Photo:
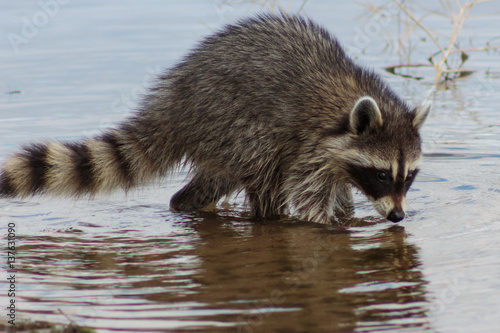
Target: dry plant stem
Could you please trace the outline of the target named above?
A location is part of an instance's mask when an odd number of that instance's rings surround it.
[[[461,49],[457,47],[456,42],[467,18],[471,11],[473,6],[491,1],[493,0],[466,0],[463,5],[457,0],[453,3],[458,7],[458,11],[454,11],[451,0],[440,0],[441,5],[449,11],[449,14],[434,13],[451,17],[452,23],[452,31],[447,46],[443,47],[435,37],[436,33],[428,29],[425,25],[421,23],[424,17],[416,18],[411,9],[400,0],[390,0],[394,3],[404,12],[406,16],[405,23],[408,36],[417,27],[423,30],[435,44],[440,49],[429,57],[430,64],[415,64],[409,63],[384,67],[387,71],[393,71],[397,68],[412,67],[433,67],[435,71],[435,77],[434,84],[437,84],[444,74],[446,80],[449,73],[457,73],[461,76],[466,74],[474,72],[474,70],[460,68],[464,62],[464,58],[458,69],[449,68],[448,60],[451,55],[457,53],[463,53],[471,51],[476,51],[495,50],[500,49],[500,45],[489,45],[482,47]],[[405,48],[402,45],[403,41],[399,37],[398,41],[401,48]],[[409,22],[415,22],[410,28]],[[398,31],[400,37],[402,33]],[[410,42],[409,36],[407,39]],[[402,20],[397,21],[402,22]]]
[[[298,11],[299,13],[303,11],[304,7],[309,0],[304,0],[302,3],[302,4]]]
[[[462,28],[466,18],[475,4],[477,0],[472,1],[472,3],[466,2],[464,6],[460,10],[457,18],[454,22],[452,34],[445,52],[444,52],[442,57],[440,61],[436,67],[436,74],[434,84],[436,84],[444,72],[442,67],[448,58],[452,50],[452,48]]]
[[[474,72],[474,70],[466,69],[445,69],[441,71],[444,73],[461,73],[470,72]]]
[[[441,45],[431,32],[416,18],[414,16],[411,12],[407,10],[405,6],[404,6],[397,0],[393,0],[406,14],[409,18],[415,22],[434,42],[439,48],[444,55],[445,51]],[[434,58],[430,58],[432,59],[432,63],[435,69],[436,75],[435,83],[436,85],[437,81],[442,74],[441,68],[440,68],[439,64],[434,61]]]
[[[385,68],[402,68],[419,67],[433,67],[433,65],[427,64],[398,64],[400,65],[396,65],[384,67]]]
[[[432,55],[431,60],[435,70],[435,77],[434,84],[436,84],[444,73],[449,73],[460,72],[463,70],[454,70],[449,68],[443,69],[450,54],[464,51],[466,50],[455,49],[454,51],[453,47],[464,24],[464,23],[472,8],[479,1],[475,0],[471,2],[467,1],[463,6],[461,6],[457,16],[452,16],[453,24],[453,30],[447,47],[443,48],[442,46],[434,36],[431,31],[426,28],[408,9],[397,0],[393,0],[406,14],[417,25],[428,35],[439,48],[442,55],[440,60],[437,63]],[[477,50],[490,49],[498,48],[496,47],[486,47],[477,49]],[[451,12],[451,6],[448,6],[450,10]],[[460,5],[458,1],[456,5]],[[406,66],[409,67],[416,67],[414,66]],[[469,49],[472,50],[476,50],[476,49]]]
[[[451,50],[450,53],[450,54],[460,52],[465,52],[478,51],[482,51],[496,49],[500,49],[500,45],[496,45],[492,46],[480,47],[476,48],[462,49]]]
[[[418,19],[414,17],[414,15],[410,12],[397,0],[393,0],[408,16],[410,18],[422,29],[426,32],[426,34],[430,37],[443,53],[443,55],[445,51],[441,45],[434,36],[431,31],[430,31],[423,25],[422,25]]]

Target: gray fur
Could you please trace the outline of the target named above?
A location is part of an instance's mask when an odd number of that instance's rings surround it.
[[[259,218],[274,218],[287,213],[290,208],[302,219],[323,223],[331,222],[332,216],[352,209],[351,186],[359,187],[378,206],[387,207],[388,197],[394,198],[408,189],[388,192],[383,189],[384,205],[377,203],[380,199],[357,168],[372,168],[395,165],[393,160],[411,164],[420,158],[420,138],[418,132],[429,110],[413,111],[371,71],[358,66],[347,56],[337,40],[321,27],[305,18],[281,14],[257,16],[226,27],[204,40],[177,65],[164,73],[134,116],[100,136],[73,143],[58,142],[28,146],[8,159],[0,175],[0,197],[28,196],[45,192],[62,195],[86,195],[121,188],[125,190],[164,175],[182,163],[190,164],[191,181],[171,199],[171,207],[176,210],[192,210],[199,209],[237,191],[245,191],[252,214]],[[408,172],[393,170],[394,175]]]

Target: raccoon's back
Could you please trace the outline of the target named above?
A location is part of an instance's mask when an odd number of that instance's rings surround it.
[[[166,73],[153,93],[148,108],[156,105],[168,114],[162,121],[176,132],[189,147],[196,147],[197,152],[206,148],[208,155],[216,146],[221,152],[227,147],[228,155],[232,154],[237,145],[250,142],[265,155],[271,139],[275,149],[279,149],[279,144],[289,144],[299,132],[306,136],[303,129],[325,127],[338,128],[357,98],[369,89],[362,85],[378,85],[379,80],[371,73],[354,64],[344,51],[336,39],[324,29],[305,17],[281,15],[263,15],[243,20],[236,24],[227,26],[217,33],[205,39],[176,66]],[[170,106],[165,106],[162,91],[169,91]],[[189,130],[202,124],[203,128],[194,131]]]
[[[280,111],[285,112],[288,116],[296,110],[309,108],[314,103],[319,104],[328,100],[329,95],[334,95],[338,101],[350,94],[345,83],[350,80],[354,85],[362,82],[363,69],[353,63],[347,56],[337,40],[324,29],[304,17],[281,15],[263,15],[241,21],[233,25],[229,25],[219,32],[205,39],[177,66],[163,78],[168,82],[172,82],[171,88],[193,102],[189,111],[198,110],[209,116],[218,111],[228,116],[235,112],[238,116],[265,117],[266,112]],[[321,105],[325,108],[332,105]]]

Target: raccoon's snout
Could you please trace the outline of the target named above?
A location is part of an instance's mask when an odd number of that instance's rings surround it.
[[[380,215],[384,217],[388,220],[394,222],[399,222],[404,219],[405,215],[404,207],[405,205],[405,197],[396,198],[392,196],[385,196],[376,200],[369,197],[372,201],[374,207]]]
[[[387,219],[393,222],[398,222],[404,219],[405,215],[405,212],[401,210],[393,210],[388,214]]]

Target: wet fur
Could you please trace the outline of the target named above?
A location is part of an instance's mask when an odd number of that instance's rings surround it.
[[[23,197],[44,193],[68,196],[90,195],[120,189],[126,190],[165,175],[180,164],[190,165],[191,181],[171,199],[171,207],[176,210],[192,210],[199,209],[237,191],[245,191],[252,214],[259,218],[274,218],[287,213],[292,207],[301,219],[324,223],[329,222],[333,215],[352,209],[351,186],[357,186],[364,192],[364,186],[353,179],[351,168],[392,161],[395,155],[402,153],[410,162],[420,157],[420,139],[418,131],[425,116],[411,109],[371,71],[356,65],[346,54],[336,39],[320,26],[305,18],[282,14],[257,16],[226,27],[203,41],[176,66],[165,72],[134,115],[116,128],[96,137],[74,142],[53,142],[28,145],[7,160],[0,175],[0,197]],[[367,96],[379,107],[379,113],[361,109],[360,115],[352,119],[352,110],[363,96]]]

